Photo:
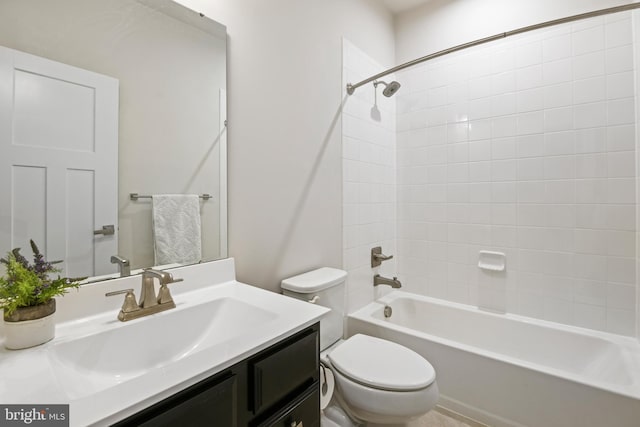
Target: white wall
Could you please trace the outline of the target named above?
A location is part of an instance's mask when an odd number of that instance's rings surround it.
[[[226,25],[228,30],[229,168],[229,255],[235,257],[239,280],[276,291],[282,278],[321,266],[342,267],[342,159],[340,110],[343,92],[341,87],[342,55],[341,45],[343,35],[360,46],[386,66],[392,65],[394,56],[393,20],[390,14],[375,2],[363,0],[346,1],[340,0],[307,1],[291,0],[180,0],[181,3]]]
[[[423,6],[400,14],[396,18],[396,59],[398,64],[460,44],[526,26],[585,12],[630,3],[622,0],[450,0],[432,0]]]
[[[636,296],[636,336],[640,341],[640,278],[638,273],[640,272],[640,210],[636,204]],[[634,31],[634,66],[636,70],[640,69],[640,31]],[[640,172],[640,150],[638,147],[638,141],[636,138],[636,201],[640,201]],[[637,96],[637,88],[640,87],[640,73],[636,72],[635,77],[636,97],[635,101],[636,113],[636,135],[640,135],[640,120],[638,120],[638,112],[640,112],[640,97]],[[640,12],[636,9],[632,14],[632,21],[635,29],[640,28]]]

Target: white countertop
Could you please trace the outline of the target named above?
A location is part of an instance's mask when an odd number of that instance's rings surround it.
[[[173,295],[177,308],[128,322],[121,322],[116,319],[123,296],[95,300],[96,315],[86,316],[95,298],[111,290],[133,287],[138,295],[140,278],[124,278],[102,283],[97,287],[84,289],[59,300],[58,312],[61,322],[56,325],[56,337],[48,343],[30,349],[11,351],[0,345],[0,404],[70,404],[70,426],[109,425],[137,412],[266,348],[284,338],[317,322],[327,309],[235,281],[233,259],[214,262],[211,266],[200,265],[172,270],[175,277],[183,277],[185,281],[176,285]],[[224,337],[213,343],[198,342],[170,361],[145,368],[144,372],[133,371],[123,374],[91,372],[82,367],[60,362],[55,350],[64,344],[98,332],[113,331],[118,336],[118,329],[159,316],[168,316],[220,298],[230,298],[271,314],[254,325],[247,326],[236,336],[233,331],[234,324],[229,324]],[[158,335],[167,340],[180,336],[181,330],[172,330],[170,325]],[[145,349],[137,348],[135,344],[117,350],[129,356]],[[188,328],[207,328],[196,322]]]

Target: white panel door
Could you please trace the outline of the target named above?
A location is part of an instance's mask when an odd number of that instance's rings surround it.
[[[14,247],[21,247],[23,255],[30,257],[29,239],[36,241],[48,260],[63,260],[63,274],[72,277],[101,275],[117,271],[109,257],[117,253],[117,202],[118,80],[102,75],[0,46],[0,251],[2,255]],[[114,225],[114,235],[94,234],[94,230],[101,230],[104,225]]]

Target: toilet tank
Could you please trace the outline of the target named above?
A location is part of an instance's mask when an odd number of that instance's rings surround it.
[[[289,296],[332,309],[320,319],[320,349],[324,350],[343,337],[343,324],[345,312],[345,283],[347,272],[339,269],[324,267],[283,280],[281,286],[283,294]]]

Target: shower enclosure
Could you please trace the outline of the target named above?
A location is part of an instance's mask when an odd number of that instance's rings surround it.
[[[453,52],[448,51],[388,76],[403,85],[394,97],[381,97],[372,85],[362,84],[345,97],[343,113],[344,264],[349,273],[349,311],[356,310],[377,297],[370,284],[374,273],[398,275],[406,291],[475,306],[499,313],[510,313],[627,336],[637,336],[638,314],[636,264],[637,221],[636,100],[638,41],[634,38],[640,23],[639,11],[625,11],[555,25],[521,33]],[[343,83],[380,79],[383,67],[345,39]],[[505,254],[505,270],[495,271],[478,268],[480,250]],[[378,271],[372,271],[366,260],[371,247],[382,245],[385,252],[398,255]]]

